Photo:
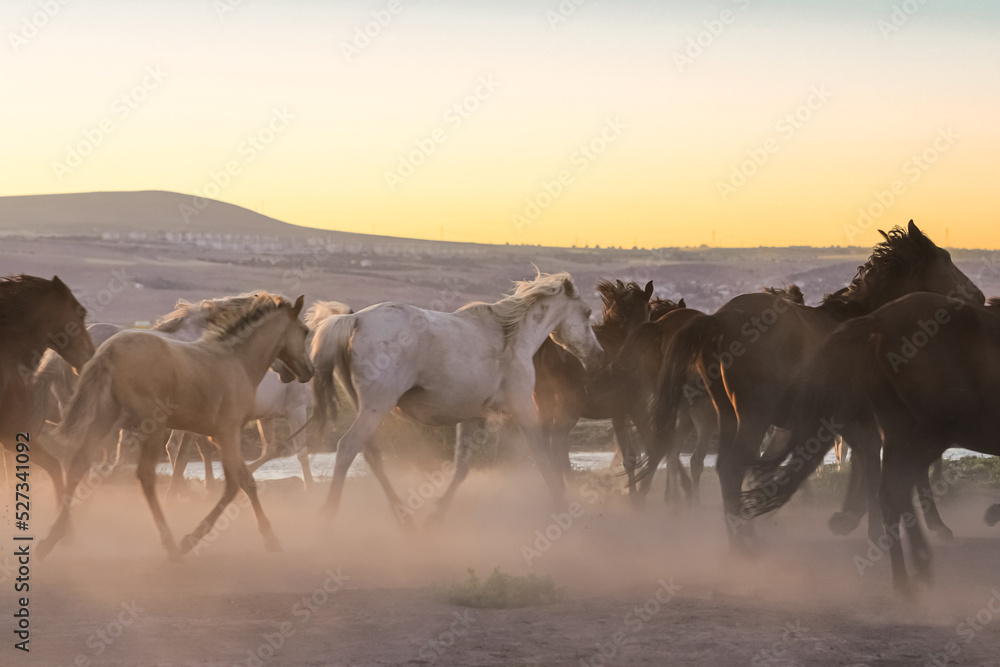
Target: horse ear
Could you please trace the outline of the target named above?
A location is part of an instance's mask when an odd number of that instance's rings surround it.
[[[303,307],[304,303],[304,295],[300,295],[296,300],[293,306],[292,310],[295,317],[298,317]]]
[[[623,282],[619,279],[616,280],[617,288],[620,289],[624,289],[625,285],[624,286]]]
[[[645,287],[644,292],[645,299],[648,300],[652,297],[653,293],[653,281],[648,281]]]
[[[687,308],[684,298],[681,298],[678,302],[677,304],[678,308]]]
[[[68,286],[66,286],[64,282],[56,275],[54,275],[51,281],[54,287],[62,289],[69,290]]]
[[[908,235],[912,237],[920,237],[924,235],[919,228],[915,224],[912,218],[909,222],[907,227]]]
[[[575,287],[571,279],[567,278],[563,282],[563,287],[565,292],[567,296],[572,298],[576,296],[576,292]]]

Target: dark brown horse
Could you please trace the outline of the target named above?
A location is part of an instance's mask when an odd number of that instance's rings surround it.
[[[619,404],[594,399],[601,393],[594,385],[594,376],[587,374],[579,360],[550,339],[546,340],[533,358],[536,374],[534,397],[538,408],[544,442],[551,453],[557,467],[566,475],[571,472],[569,453],[569,433],[580,419],[611,419],[618,444],[630,475],[634,473],[636,457],[631,440],[630,425]],[[653,286],[650,280],[643,289],[636,282],[623,283],[620,279],[614,283],[603,280],[596,285],[603,301],[603,316],[601,321],[591,327],[609,359],[621,349],[630,331],[648,320]]]
[[[619,355],[609,369],[609,374],[615,379],[608,383],[608,400],[620,402],[636,412],[633,417],[635,422],[644,426],[644,438],[649,439],[650,416],[648,412],[660,380],[660,375],[671,346],[679,332],[691,322],[706,316],[703,312],[686,308],[683,298],[676,307],[655,320],[636,328],[629,336]],[[665,487],[665,500],[670,501],[679,485],[689,499],[697,499],[704,462],[712,436],[717,432],[718,421],[714,404],[706,395],[677,411],[673,441],[661,449],[653,448],[652,456],[667,456],[668,475]],[[799,286],[792,285],[787,288],[765,288],[764,292],[781,297],[800,305],[805,301]],[[681,446],[693,436],[695,440],[691,461],[691,475],[689,478],[680,461]],[[649,462],[645,473],[651,478],[659,462],[658,458],[655,463]],[[647,443],[647,455],[651,454]]]
[[[56,276],[51,280],[25,275],[0,278],[0,401],[0,443],[11,452],[18,451],[18,433],[29,433],[28,457],[50,474],[58,497],[62,496],[64,483],[62,469],[58,461],[41,445],[40,432],[44,417],[45,401],[35,395],[34,372],[47,349],[53,350],[64,358],[77,370],[94,355],[94,348],[84,326],[86,312],[66,285]]]
[[[670,354],[659,392],[656,411],[657,448],[671,441],[677,409],[709,393],[719,414],[720,440],[717,466],[731,547],[745,548],[751,525],[739,516],[743,480],[746,470],[759,459],[762,439],[772,424],[784,427],[783,400],[796,375],[828,335],[842,322],[871,313],[882,305],[911,292],[924,291],[948,295],[968,303],[981,304],[985,297],[953,263],[948,252],[937,246],[911,222],[906,230],[895,228],[887,234],[847,288],[826,298],[819,307],[798,306],[771,294],[749,294],[736,297],[711,316],[698,319],[679,334]],[[865,420],[844,426],[843,436],[856,452],[877,452],[877,429]],[[881,528],[870,511],[870,532],[880,534]],[[696,371],[700,382],[689,382],[692,370]]]
[[[903,297],[838,328],[821,347],[797,383],[794,423],[786,451],[772,459],[761,462],[757,481],[744,497],[744,515],[750,518],[783,505],[818,464],[833,443],[830,434],[840,425],[871,412],[884,436],[879,498],[887,534],[876,545],[889,551],[895,588],[904,592],[909,586],[900,534],[902,522],[909,540],[917,578],[929,580],[931,552],[914,507],[914,490],[926,484],[927,468],[953,444],[987,454],[1000,455],[1000,303],[994,299],[988,307],[971,305],[958,298],[920,292]],[[996,523],[1000,505],[993,505],[987,513],[987,523]],[[928,497],[920,493],[920,506],[926,514]]]

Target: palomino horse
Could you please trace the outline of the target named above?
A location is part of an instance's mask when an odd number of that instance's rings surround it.
[[[252,419],[256,420],[262,447],[260,457],[248,465],[251,474],[268,461],[284,456],[295,455],[301,466],[305,487],[311,489],[313,482],[308,456],[307,435],[303,430],[307,422],[307,411],[313,396],[305,385],[293,381],[296,377],[280,361],[276,361],[272,372],[267,373],[257,388]],[[175,432],[166,446],[174,470],[167,493],[168,497],[182,488],[184,471],[192,453],[193,445],[197,445],[205,467],[206,486],[215,481],[212,466],[212,448],[203,446],[203,438],[194,434]],[[354,312],[348,305],[334,301],[316,301],[306,312],[303,318],[311,333],[307,336],[307,346],[316,323],[328,317]],[[189,317],[204,317],[202,304],[191,304],[181,301],[174,313],[165,317],[163,321],[178,319],[183,322]],[[291,433],[288,452],[275,446],[274,421],[285,418]]]
[[[377,304],[352,315],[329,317],[318,325],[312,344],[312,358],[317,368],[315,383],[318,415],[321,403],[332,401],[333,373],[357,403],[357,417],[339,442],[332,483],[324,509],[329,516],[337,512],[349,466],[361,450],[400,520],[407,516],[384,471],[380,452],[369,442],[378,426],[394,408],[416,422],[435,425],[458,424],[454,475],[439,504],[435,518],[442,517],[469,468],[472,438],[487,416],[501,411],[512,415],[521,428],[556,503],[563,503],[563,478],[553,470],[551,457],[542,442],[538,414],[532,399],[535,382],[534,355],[549,335],[592,368],[604,357],[589,323],[590,309],[581,298],[568,273],[540,274],[532,281],[520,282],[513,294],[495,303],[473,303],[449,314],[397,303]]]
[[[534,397],[538,409],[545,446],[552,454],[556,466],[565,476],[572,472],[569,454],[569,433],[580,419],[611,419],[616,437],[629,478],[629,489],[634,489],[633,478],[637,457],[634,451],[628,418],[625,412],[613,409],[616,404],[593,400],[599,389],[593,386],[594,375],[588,375],[577,358],[548,338],[534,356],[536,376]],[[596,285],[603,302],[603,316],[601,321],[592,327],[598,341],[609,358],[617,354],[630,331],[648,320],[650,311],[649,301],[654,289],[651,281],[643,288],[634,282],[626,284],[619,280],[615,283],[603,280]]]
[[[210,529],[241,487],[249,497],[268,550],[280,547],[257,497],[256,485],[240,454],[240,430],[253,413],[256,388],[276,359],[280,359],[302,383],[310,380],[313,372],[305,349],[306,327],[298,318],[303,302],[301,295],[294,305],[283,298],[262,291],[249,300],[239,300],[229,308],[222,304],[214,322],[198,340],[188,344],[143,331],[124,331],[102,344],[84,371],[57,435],[80,442],[69,469],[61,511],[47,538],[40,543],[39,556],[47,554],[67,530],[72,496],[81,477],[90,467],[90,447],[120,426],[142,433],[137,475],[164,545],[171,559],[188,552]],[[171,428],[209,435],[219,450],[225,474],[225,489],[221,499],[194,531],[184,538],[178,551],[155,494],[155,463],[167,440]]]
[[[800,306],[771,294],[749,294],[736,297],[714,314],[697,320],[681,332],[671,349],[659,394],[655,420],[660,439],[669,443],[679,407],[708,391],[719,414],[720,438],[717,464],[730,543],[737,550],[745,547],[751,524],[739,516],[742,486],[746,470],[758,460],[763,437],[771,425],[785,426],[786,415],[781,407],[795,375],[840,322],[869,313],[890,301],[911,292],[925,291],[954,295],[965,302],[982,304],[984,296],[953,263],[948,252],[936,246],[911,221],[907,230],[895,228],[877,245],[848,288],[828,297],[817,307]],[[877,446],[860,441],[879,437],[873,424],[869,420],[845,426],[843,434],[855,451],[878,452]],[[876,539],[881,533],[881,524],[869,511],[869,531]],[[692,369],[697,372],[702,386],[693,386],[689,379]],[[877,470],[877,461],[865,461],[865,469]]]
[[[0,278],[0,418],[0,442],[9,452],[24,452],[18,445],[18,434],[27,434],[27,443],[30,459],[48,472],[52,479],[57,496],[61,500],[63,493],[63,472],[58,460],[43,447],[38,436],[45,417],[44,402],[38,399],[33,374],[47,348],[59,354],[75,369],[80,369],[94,354],[93,344],[84,327],[85,310],[75,298],[69,288],[56,276],[51,280],[25,275]]]
[[[750,517],[781,507],[819,463],[833,444],[833,427],[871,411],[884,436],[879,499],[886,528],[895,589],[905,593],[909,586],[900,534],[902,521],[909,541],[917,578],[930,580],[931,552],[914,507],[914,491],[926,483],[928,468],[953,444],[990,455],[1000,455],[997,433],[1000,429],[1000,300],[991,300],[990,306],[971,305],[957,298],[921,292],[893,301],[866,317],[858,318],[839,328],[824,342],[797,385],[794,425],[786,450],[781,455],[761,462],[755,485],[744,495],[744,509]],[[992,505],[985,518],[989,524],[1000,518],[1000,505]],[[919,503],[926,514],[929,497],[921,492]]]

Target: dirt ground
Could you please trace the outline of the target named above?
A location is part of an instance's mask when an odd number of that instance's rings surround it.
[[[981,494],[943,500],[942,513],[959,538],[954,544],[935,543],[935,585],[906,601],[892,593],[887,557],[860,568],[857,558],[873,558],[862,529],[849,538],[834,537],[824,524],[832,508],[800,501],[759,523],[760,554],[748,561],[728,555],[717,493],[710,483],[700,508],[668,509],[658,497],[639,513],[593,478],[571,485],[575,517],[553,519],[541,478],[533,471],[472,473],[444,526],[402,531],[373,478],[350,479],[339,518],[325,524],[315,512],[322,498],[272,483],[261,498],[283,544],[282,553],[265,552],[251,510],[242,503],[201,548],[178,563],[168,563],[137,485],[106,482],[76,509],[73,534],[43,562],[33,559],[30,577],[31,653],[15,652],[10,628],[13,609],[10,510],[0,519],[2,665],[531,665],[1000,665],[1000,534],[981,523],[982,512],[991,500]],[[470,567],[485,576],[496,566],[509,573],[550,575],[566,593],[561,603],[511,610],[466,609],[440,602],[432,586],[461,581]],[[190,530],[211,505],[207,497],[167,504],[167,517],[178,538]],[[391,470],[397,488],[416,503],[440,481],[412,470]],[[34,487],[33,533],[42,537],[52,521],[51,488]]]

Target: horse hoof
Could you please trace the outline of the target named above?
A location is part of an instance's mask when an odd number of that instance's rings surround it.
[[[265,539],[265,549],[269,552],[274,553],[281,552],[282,548],[279,542],[275,536],[271,536],[266,538]]]
[[[985,513],[984,520],[988,526],[993,526],[1000,522],[1000,504],[994,504],[989,507]]]
[[[182,559],[182,555],[175,546],[167,548],[167,553],[168,561],[174,563],[180,562]]]
[[[54,544],[47,538],[40,541],[36,554],[39,560],[39,561],[43,560],[51,551],[54,546]]]
[[[192,534],[189,534],[182,539],[179,551],[180,555],[184,555],[190,552],[195,546],[198,543],[199,539]]]
[[[836,535],[841,536],[847,536],[856,529],[860,521],[861,517],[856,514],[845,512],[837,512],[831,516],[828,522],[829,529]]]

